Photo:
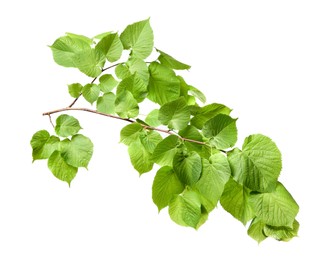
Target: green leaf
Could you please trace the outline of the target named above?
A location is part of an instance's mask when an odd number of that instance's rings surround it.
[[[219,114],[206,122],[202,130],[204,136],[210,138],[209,142],[210,144],[218,149],[225,149],[234,146],[237,140],[237,135],[236,120],[238,119],[234,119],[229,116],[223,114]]]
[[[136,74],[133,74],[133,75],[123,79],[119,84],[117,88],[117,95],[126,90],[130,91],[135,99],[139,103],[143,101],[147,95],[147,86],[143,80],[139,78],[140,77]]]
[[[161,123],[158,119],[159,111],[158,109],[155,109],[153,110],[149,113],[145,119],[145,122],[149,125],[153,127],[157,127],[157,126],[161,125]]]
[[[69,85],[68,86],[68,90],[70,95],[74,98],[78,98],[80,96],[83,86],[79,83],[74,83]]]
[[[173,159],[173,168],[181,182],[188,185],[192,185],[196,183],[199,179],[201,175],[202,167],[201,156],[200,158],[199,154],[193,151],[189,153],[188,153],[184,151],[176,153],[176,154]]]
[[[187,127],[179,131],[179,136],[183,137],[184,138],[193,140],[201,142],[203,141],[203,138],[201,134],[194,126],[188,125]],[[204,145],[195,143],[193,142],[186,141],[185,143],[184,141],[185,146],[189,149],[187,150],[195,151],[202,154],[202,149]]]
[[[48,160],[48,167],[55,177],[61,180],[67,182],[70,186],[71,181],[75,178],[78,168],[72,166],[67,164],[61,155],[62,154],[58,151],[54,151]]]
[[[62,115],[60,115],[56,120],[56,122],[55,131],[57,135],[62,137],[66,137],[74,135],[78,133],[80,129],[82,129],[77,119],[71,116],[64,114]]]
[[[204,103],[206,102],[206,98],[204,94],[198,89],[190,85],[188,86],[189,88],[189,93],[200,100],[203,104]]]
[[[191,68],[192,67],[179,61],[175,59],[171,56],[163,52],[158,49],[155,50],[160,53],[160,56],[158,58],[161,64],[169,68],[179,70],[187,70]]]
[[[242,151],[237,148],[227,154],[234,178],[240,183],[242,183],[253,191],[266,192],[270,192],[274,190],[276,186],[276,183],[282,167],[281,158],[281,153],[273,141],[269,137],[258,134],[256,135],[251,135],[245,139]]]
[[[33,135],[31,140],[30,142],[32,149],[32,153],[33,161],[38,160],[45,159],[49,158],[52,153],[59,148],[59,138],[55,136],[50,136],[50,134],[45,130],[40,130]]]
[[[161,107],[159,111],[159,116],[158,118],[161,123],[168,126],[169,129],[175,129],[179,130],[184,129],[188,125],[190,118],[190,112],[185,100],[184,97],[181,97],[176,100],[167,103],[162,106]]]
[[[124,143],[125,145],[129,145],[134,142],[138,140],[141,132],[143,129],[143,127],[138,123],[133,123],[128,125],[123,128],[122,129],[120,133],[120,142]]]
[[[130,157],[131,162],[134,168],[138,171],[140,175],[146,172],[149,172],[153,167],[153,163],[151,159],[151,155],[145,148],[141,143],[141,142],[138,138],[138,140],[130,144],[128,148],[128,152]]]
[[[122,64],[121,64],[116,67],[115,72],[118,78],[123,79],[128,77],[134,74],[137,74],[141,80],[142,79],[145,83],[146,84],[148,84],[149,78],[149,73],[147,64],[141,59],[132,57],[130,57],[126,63]]]
[[[66,32],[66,35],[72,38],[81,40],[85,42],[90,45],[94,44],[93,43],[93,40],[83,35],[80,35],[72,33]]]
[[[68,164],[75,167],[83,167],[87,168],[93,153],[93,144],[89,138],[83,135],[79,134],[73,136],[71,140],[66,144],[62,150],[62,157],[65,161]]]
[[[123,91],[117,95],[115,102],[115,111],[120,117],[125,118],[133,118],[139,115],[139,109],[137,101],[134,98],[131,92],[126,90]]]
[[[161,135],[157,132],[152,130],[147,130],[149,131],[144,131],[144,133],[140,135],[140,138],[141,142],[146,150],[147,151],[150,153],[153,153],[155,148],[158,144],[158,143],[162,141],[162,139]]]
[[[264,230],[265,225],[266,224],[259,219],[260,218],[255,217],[252,221],[248,229],[248,235],[258,242],[259,243],[266,239],[267,237],[264,233],[263,228]]]
[[[112,33],[103,37],[98,43],[95,48],[96,49],[102,52],[105,57],[106,55],[107,60],[111,62],[114,62],[120,59],[123,49],[123,47],[119,37],[117,33]]]
[[[153,49],[153,42],[154,38],[152,29],[150,25],[149,19],[140,21],[127,26],[120,36],[124,49],[132,49],[132,56],[137,57],[143,59],[147,58],[151,53]]]
[[[92,104],[98,99],[100,92],[100,87],[98,85],[94,84],[87,84],[83,87],[82,92],[82,94],[85,99],[90,103]]]
[[[103,74],[99,79],[99,85],[100,89],[103,93],[107,93],[112,91],[118,84],[118,80],[117,82],[112,75],[108,74]]]
[[[287,242],[298,235],[299,225],[298,221],[296,220],[294,220],[292,228],[286,227],[277,227],[273,226],[265,225],[264,230],[264,234],[267,236],[272,237],[277,240]]]
[[[161,105],[162,105],[168,102],[176,100],[180,95],[180,82],[176,75],[175,75],[174,71],[162,65],[155,62],[152,62],[149,67],[150,76],[148,88],[149,93],[148,98],[152,101]]]
[[[114,114],[115,112],[115,100],[116,98],[114,94],[110,92],[111,93],[106,93],[102,96],[97,99],[97,111],[102,113],[109,114]]]
[[[80,39],[74,38],[68,36],[64,36],[57,39],[50,48],[51,48],[53,55],[54,61],[59,65],[66,67],[76,67],[76,63],[75,62],[76,56],[80,54],[80,53],[87,52],[91,49],[90,45],[84,41]]]
[[[195,116],[191,119],[191,124],[195,126],[199,129],[203,129],[202,128],[206,122],[214,117],[219,114],[222,114],[229,115],[231,111],[231,109],[230,109],[224,105],[215,103],[212,103],[201,108],[197,109]]]
[[[107,32],[101,33],[93,37],[93,39],[100,40],[104,38],[105,36],[109,36],[108,35],[113,33],[114,32],[111,31]]]
[[[275,191],[268,193],[255,193],[251,194],[250,198],[250,202],[255,212],[257,217],[261,219],[267,225],[280,227],[281,226],[293,227],[293,223],[296,216],[299,210],[299,206],[298,205],[290,194],[281,183],[278,182]]]
[[[172,166],[173,159],[178,150],[178,147],[180,143],[178,137],[174,135],[170,135],[164,139],[160,142],[159,142],[154,151],[152,156],[152,160],[156,163],[161,166],[165,166],[167,165]]]
[[[249,202],[250,192],[247,188],[239,184],[231,178],[226,184],[220,200],[222,207],[234,217],[243,223],[244,225],[255,216],[255,215]]]
[[[224,190],[224,186],[230,177],[230,168],[226,157],[222,154],[218,153],[211,156],[209,160],[203,159],[202,162],[203,168],[201,177],[195,185],[194,188],[199,191],[202,196],[206,199],[208,203],[204,204],[206,208],[207,212],[209,212],[215,208]],[[211,207],[207,207],[208,204]]]
[[[180,194],[184,189],[184,185],[181,183],[171,167],[167,166],[164,166],[158,170],[154,179],[152,189],[152,196],[153,202],[157,205],[159,212],[164,208],[169,205],[169,203],[174,195]]]
[[[74,67],[78,68],[79,70],[85,74],[90,77],[97,77],[102,73],[102,69],[104,65],[105,61],[105,58],[101,52],[97,50],[93,49],[89,49],[89,50],[77,54],[74,58]]]
[[[182,226],[187,226],[197,228],[200,221],[202,215],[201,210],[201,202],[198,194],[192,190],[186,189],[182,194],[176,195],[172,199],[169,204],[169,214],[172,220],[176,223]]]

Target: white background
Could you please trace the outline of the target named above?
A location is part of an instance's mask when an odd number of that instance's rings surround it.
[[[305,258],[328,259],[328,162],[328,90],[329,76],[329,12],[328,1],[279,1],[141,1],[95,1],[22,1],[2,1],[0,5],[1,39],[0,43],[1,85],[1,109],[0,232],[0,259],[64,259],[234,259],[292,259]],[[238,116],[239,146],[248,134],[262,133],[271,137],[281,149],[283,157],[283,169],[280,179],[294,196],[300,206],[298,218],[301,225],[298,237],[287,243],[269,239],[259,245],[246,234],[246,228],[220,208],[212,212],[207,223],[197,231],[174,224],[164,209],[159,215],[151,199],[151,187],[155,170],[139,178],[130,163],[125,146],[118,143],[120,130],[125,123],[81,112],[71,113],[78,118],[84,129],[82,133],[90,137],[95,144],[95,152],[88,171],[80,171],[71,186],[54,178],[43,161],[32,162],[29,142],[33,133],[41,129],[52,131],[48,118],[41,115],[45,111],[66,106],[71,102],[66,84],[77,82],[86,83],[90,80],[74,69],[66,69],[54,64],[48,45],[67,31],[90,36],[109,30],[122,31],[126,25],[150,17],[155,36],[155,46],[182,61],[192,65],[190,72],[183,74],[189,83],[201,89],[211,102],[223,103],[234,109],[234,116]],[[78,106],[87,105],[79,100]]]

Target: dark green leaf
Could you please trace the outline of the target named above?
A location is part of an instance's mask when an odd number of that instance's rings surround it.
[[[161,105],[162,105],[168,102],[176,100],[180,95],[180,82],[176,75],[175,75],[174,71],[162,65],[155,62],[152,62],[149,67],[150,76],[148,88],[149,93],[148,98],[152,101]]]
[[[151,160],[151,155],[145,148],[141,143],[141,142],[138,138],[138,140],[130,144],[128,148],[128,152],[130,157],[131,162],[134,168],[138,171],[140,175],[146,172],[149,172],[153,167],[153,163]]]
[[[62,115],[61,115],[56,119],[56,123],[55,130],[57,135],[64,137],[66,137],[74,135],[78,133],[80,129],[82,129],[77,119],[71,116],[64,114]]]
[[[185,100],[183,96],[173,101],[167,103],[162,106],[161,107],[159,111],[159,116],[158,118],[161,123],[168,126],[169,129],[175,129],[179,130],[184,129],[188,125],[190,118],[190,112]]]
[[[124,49],[132,49],[132,56],[137,57],[143,59],[147,58],[151,53],[153,49],[153,38],[154,38],[152,29],[150,25],[149,19],[140,21],[127,26],[120,36]]]
[[[193,151],[189,153],[188,153],[184,151],[180,151],[174,156],[173,161],[173,168],[181,182],[188,185],[192,185],[196,183],[199,179],[201,175],[202,167],[201,156],[200,158],[199,154]]]
[[[68,183],[69,185],[76,175],[78,168],[72,166],[67,164],[61,155],[62,154],[58,151],[54,151],[48,160],[48,167],[55,177],[59,179]]]
[[[106,93],[102,96],[97,99],[97,111],[102,113],[109,114],[114,114],[115,112],[115,100],[116,98],[114,94],[110,92],[111,93]]]
[[[127,90],[131,92],[138,103],[143,101],[147,95],[147,86],[144,81],[140,79],[138,75],[135,73],[133,75],[123,79],[119,84],[117,88],[117,95],[120,95],[121,92]]]
[[[155,50],[160,53],[160,57],[159,55],[158,59],[160,62],[160,63],[169,68],[179,70],[184,70],[189,69],[192,67],[179,61],[175,59],[171,56],[157,49]]]
[[[42,159],[46,159],[49,158],[52,153],[59,148],[59,138],[55,136],[50,136],[50,134],[45,130],[40,130],[34,134],[30,142],[33,151],[32,152],[33,161]]]
[[[131,92],[126,90],[125,90],[118,94],[115,101],[115,111],[120,117],[125,118],[133,118],[139,115],[139,109],[137,101],[134,98]]]
[[[225,149],[231,147],[236,143],[237,139],[237,135],[236,120],[238,119],[234,119],[229,116],[222,114],[220,114],[207,121],[202,129],[204,136],[210,138],[209,143],[210,141],[210,144],[218,149]]]
[[[157,127],[157,126],[161,125],[161,123],[158,118],[159,112],[159,110],[157,109],[155,109],[153,110],[149,113],[145,119],[145,122],[149,125],[153,127]]]
[[[119,37],[117,33],[110,33],[102,38],[98,43],[95,48],[96,49],[102,52],[105,57],[106,55],[107,60],[111,62],[114,62],[120,59],[123,49],[123,47]]]
[[[87,84],[83,87],[82,92],[82,94],[85,99],[90,103],[92,104],[98,99],[100,92],[100,87],[98,85],[94,84]]]
[[[102,75],[99,79],[99,86],[101,91],[105,93],[111,92],[118,84],[118,81],[115,80],[113,76],[109,74],[104,74],[106,75]]]
[[[178,145],[180,144],[179,139],[178,137],[174,135],[170,135],[161,141],[156,147],[152,156],[153,161],[161,166],[165,166],[167,165],[172,166],[173,159],[178,150]]]
[[[68,86],[68,90],[70,95],[74,98],[76,98],[80,96],[83,86],[79,83],[74,83],[69,85]]]
[[[152,189],[152,197],[153,201],[157,206],[159,211],[169,205],[169,203],[174,195],[180,194],[184,190],[184,186],[179,180],[171,167],[167,166],[164,166],[158,170],[154,179]]]

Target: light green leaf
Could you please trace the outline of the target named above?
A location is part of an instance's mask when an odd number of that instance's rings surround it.
[[[89,50],[76,54],[76,55],[73,59],[74,63],[74,67],[78,68],[79,70],[85,74],[90,77],[97,77],[102,73],[102,69],[105,63],[105,57],[100,51],[93,49],[89,49]]]
[[[226,157],[222,154],[218,153],[211,156],[209,160],[203,159],[202,162],[203,168],[201,177],[195,185],[194,188],[199,191],[202,196],[209,202],[205,204],[206,209],[208,213],[215,208],[224,190],[224,186],[230,177],[230,168]],[[209,205],[211,207],[206,207]]]
[[[191,119],[191,124],[195,126],[199,129],[203,129],[202,128],[206,122],[214,117],[219,114],[222,114],[229,115],[231,111],[231,109],[230,109],[224,105],[215,103],[213,103],[197,109],[196,108],[196,112],[195,116]]]
[[[45,159],[49,158],[52,153],[59,148],[59,138],[55,136],[50,136],[50,134],[45,130],[40,130],[34,134],[30,142],[33,151],[32,152],[33,161],[38,160]]]
[[[176,75],[175,75],[174,71],[162,65],[155,62],[152,62],[149,67],[150,76],[148,88],[149,91],[148,98],[152,101],[161,105],[177,99],[180,95],[180,82]]]
[[[184,97],[181,97],[176,100],[167,103],[162,106],[161,107],[159,111],[159,116],[158,118],[161,123],[168,126],[169,129],[175,129],[179,130],[184,129],[188,125],[190,118],[190,112],[185,100]]]
[[[204,136],[210,138],[209,142],[210,144],[218,149],[225,149],[234,146],[237,140],[237,135],[236,120],[238,119],[234,119],[229,116],[222,114],[220,114],[207,121],[202,129]]]
[[[137,74],[139,78],[143,80],[146,84],[148,84],[149,78],[149,73],[147,64],[141,59],[133,57],[130,57],[126,63],[118,65],[115,70],[115,72],[118,78],[123,79],[128,77],[134,74]]]
[[[173,161],[173,168],[181,182],[188,185],[192,185],[196,183],[199,179],[201,175],[202,167],[201,156],[200,158],[199,154],[193,151],[188,153],[184,151],[180,151],[174,156]]]
[[[120,59],[123,49],[123,47],[119,37],[117,33],[112,33],[102,37],[102,38],[95,47],[95,49],[101,51],[106,57],[108,61],[113,62],[114,62]]]
[[[85,99],[90,103],[92,104],[98,99],[100,92],[100,87],[98,85],[94,84],[87,84],[83,87],[82,92],[82,94]]]
[[[56,119],[56,123],[55,130],[56,134],[62,137],[66,137],[74,135],[78,133],[80,129],[82,129],[77,119],[71,116],[64,114],[62,115],[61,115]]]
[[[152,29],[150,25],[149,19],[140,21],[127,26],[120,36],[124,49],[132,49],[132,56],[137,57],[143,59],[147,58],[151,53],[153,49],[153,42],[154,38]]]
[[[259,219],[260,218],[255,217],[252,221],[248,229],[248,235],[258,242],[259,243],[266,239],[267,237],[264,233],[263,228],[264,230],[265,225],[266,224]]]
[[[124,143],[125,145],[129,145],[134,142],[138,140],[142,130],[143,130],[143,127],[138,123],[133,123],[128,125],[123,128],[122,129],[120,133],[120,142]]]
[[[222,207],[234,217],[243,223],[244,225],[255,216],[255,215],[249,202],[250,192],[247,188],[239,184],[231,178],[226,184],[220,200]]]
[[[278,182],[275,191],[268,193],[257,193],[251,194],[250,199],[250,203],[258,218],[268,225],[280,227],[281,226],[286,226],[292,228],[294,220],[299,210],[299,206],[290,194],[281,183]]]
[[[162,141],[162,137],[161,136],[158,132],[151,130],[146,130],[148,131],[143,131],[145,132],[141,134],[140,137],[141,142],[146,150],[147,151],[150,153],[153,153],[155,148],[158,144],[158,143]]]
[[[263,231],[266,236],[272,237],[277,240],[287,242],[298,235],[299,225],[298,221],[296,220],[294,220],[292,228],[286,227],[278,227],[266,225],[265,224],[264,231]]]
[[[66,35],[72,38],[81,40],[85,42],[90,45],[94,44],[93,43],[93,40],[83,35],[80,35],[72,33],[66,32]]]
[[[201,202],[198,194],[192,190],[186,189],[182,194],[176,195],[172,199],[169,204],[169,214],[172,220],[176,223],[182,226],[187,226],[197,228],[200,221],[202,215],[201,210]]]
[[[128,152],[130,157],[131,162],[134,168],[138,171],[140,175],[146,172],[149,172],[153,167],[153,163],[151,159],[151,155],[145,148],[141,143],[142,142],[138,139],[137,141],[131,143],[128,148]]]
[[[101,33],[93,37],[93,39],[100,40],[104,38],[104,37],[109,35],[110,34],[114,32],[111,31],[107,32]]]
[[[108,93],[106,93],[102,96],[97,99],[97,111],[102,113],[109,114],[114,114],[115,112],[115,100],[116,98],[114,94],[110,92]]]
[[[112,75],[108,74],[103,74],[99,79],[99,85],[100,89],[103,93],[107,93],[112,91],[118,84],[118,81],[114,79],[114,77]]]
[[[154,151],[152,156],[152,160],[156,163],[161,166],[165,166],[167,165],[172,166],[173,159],[178,150],[178,147],[180,143],[178,137],[174,135],[170,135],[164,139],[160,142],[159,142]]]
[[[159,212],[164,208],[169,205],[169,203],[174,195],[180,194],[184,189],[184,185],[181,183],[171,167],[167,166],[164,166],[158,170],[154,179],[152,189],[152,196],[153,202],[157,205]]]
[[[282,167],[281,158],[281,153],[273,141],[269,137],[258,134],[256,135],[251,135],[245,139],[243,146],[242,152],[237,148],[228,153],[228,157],[234,178],[240,183],[242,183],[253,191],[266,192],[270,192],[274,190],[276,186],[276,183]]]
[[[125,90],[118,94],[115,101],[115,111],[120,117],[125,118],[133,118],[139,115],[139,109],[137,101],[134,98],[131,92],[126,90]]]
[[[143,80],[139,78],[139,76],[135,73],[133,75],[123,79],[119,84],[117,88],[117,95],[120,95],[120,93],[126,90],[130,91],[135,99],[139,103],[143,101],[147,95],[147,86]]]
[[[161,123],[158,119],[159,111],[158,109],[155,109],[153,110],[149,113],[145,119],[145,122],[149,125],[153,127],[157,127],[157,126],[161,125]]]
[[[204,103],[206,102],[206,98],[204,94],[198,89],[190,85],[188,86],[189,88],[189,93],[200,100],[203,104]]]
[[[61,155],[62,154],[58,151],[54,151],[48,160],[48,167],[55,177],[61,180],[67,182],[70,186],[71,181],[75,178],[78,168],[72,166],[67,164]]]
[[[161,64],[169,68],[179,70],[187,70],[191,68],[191,66],[183,63],[175,59],[171,56],[163,52],[158,49],[155,50],[160,53],[160,56],[158,58]]]
[[[75,135],[74,135],[70,141],[66,143],[62,150],[62,156],[66,163],[72,166],[77,167],[83,167],[87,168],[93,153],[93,144],[89,138],[83,135],[79,134]]]
[[[70,95],[74,98],[76,98],[80,96],[83,86],[79,83],[74,83],[69,85],[68,86],[68,90]]]
[[[198,129],[191,125],[188,125],[187,127],[179,131],[179,135],[184,138],[193,140],[201,142],[203,141],[203,138],[201,134],[198,130]],[[202,149],[204,145],[195,143],[193,142],[185,141],[184,143],[185,145],[188,149],[189,150],[198,152],[199,154],[202,153]]]
[[[65,36],[57,39],[50,48],[51,48],[53,55],[54,61],[59,65],[66,67],[76,67],[75,59],[78,54],[82,53],[87,52],[92,49],[91,48],[89,44],[82,40],[76,38],[68,37],[70,36]]]

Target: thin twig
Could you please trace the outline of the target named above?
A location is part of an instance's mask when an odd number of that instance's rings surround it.
[[[49,120],[51,124],[53,127],[54,128],[55,128],[54,123],[53,125],[52,119],[50,114],[48,114]]]

